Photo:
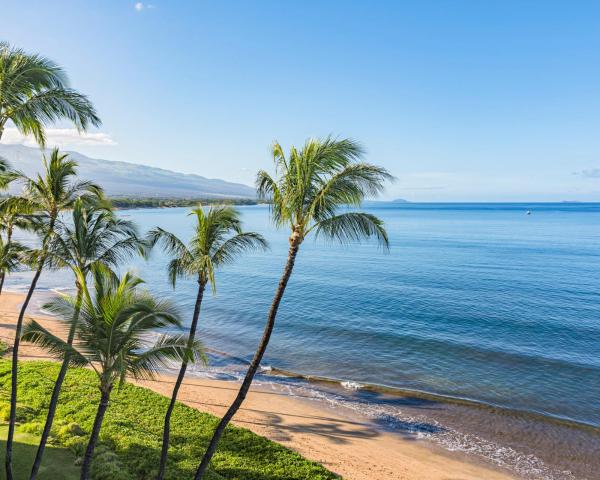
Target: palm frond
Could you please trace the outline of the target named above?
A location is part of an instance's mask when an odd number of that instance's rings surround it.
[[[268,248],[268,243],[262,235],[254,232],[245,232],[243,233],[239,233],[223,242],[212,255],[213,263],[217,266],[234,263],[233,262],[241,255],[248,252],[264,250]]]
[[[371,214],[360,212],[349,212],[330,217],[317,223],[315,227],[315,237],[324,237],[329,240],[334,240],[342,244],[348,244],[354,242],[359,242],[366,239],[373,238],[385,249],[389,249],[389,240],[382,220]]]
[[[156,227],[148,232],[146,238],[149,248],[154,248],[157,244],[161,244],[161,245],[168,255],[181,258],[186,258],[189,256],[189,252],[185,244],[175,235],[159,227]]]
[[[89,364],[88,359],[74,347],[63,340],[46,329],[34,320],[29,320],[23,328],[22,340],[35,344],[46,351],[50,355],[57,359],[61,359],[68,355],[71,364],[75,366],[85,366]]]
[[[363,218],[343,217],[340,223],[336,223],[339,210],[351,206],[359,206],[364,199],[381,193],[386,182],[394,178],[384,169],[361,161],[365,151],[360,144],[350,139],[338,139],[330,136],[322,139],[308,139],[300,150],[291,146],[288,156],[285,155],[280,144],[275,143],[273,149],[277,178],[273,177],[264,171],[258,171],[256,183],[259,198],[269,201],[273,221],[278,226],[288,225],[296,238],[302,242],[309,233],[317,228],[321,235],[344,242],[364,236],[375,236],[383,243],[387,242],[382,223],[365,222]]]
[[[137,379],[142,378],[151,378],[159,371],[172,367],[173,363],[185,361],[189,363],[199,363],[206,364],[208,360],[203,346],[201,342],[197,341],[190,342],[187,336],[181,335],[161,335],[152,346],[138,355],[128,366],[127,373]]]

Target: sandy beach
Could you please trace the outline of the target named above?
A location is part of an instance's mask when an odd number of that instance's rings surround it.
[[[447,452],[424,441],[383,432],[372,427],[366,418],[339,412],[318,403],[291,396],[265,388],[253,388],[244,406],[235,417],[234,423],[282,444],[319,463],[349,480],[504,480],[516,478],[509,473],[497,470],[463,454]],[[179,400],[191,407],[220,416],[237,392],[237,384],[233,382],[188,378],[179,395]],[[0,337],[10,343],[14,335],[14,326],[23,294],[4,292],[0,298]],[[173,378],[168,375],[163,375],[153,381],[139,383],[144,386],[167,396],[171,393]],[[23,360],[40,360],[49,358],[41,350],[23,342],[20,353]],[[48,328],[58,333],[57,324],[51,317],[36,314],[36,319]]]

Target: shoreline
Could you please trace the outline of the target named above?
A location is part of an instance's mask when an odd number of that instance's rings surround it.
[[[354,412],[345,412],[340,409],[284,393],[262,385],[257,385],[252,388],[243,407],[234,419],[233,423],[292,449],[309,459],[317,462],[348,480],[369,480],[373,479],[392,480],[446,480],[450,478],[458,480],[506,480],[519,478],[504,469],[489,464],[478,457],[460,452],[451,452],[426,440],[388,432],[376,428],[368,419]],[[218,416],[223,413],[237,392],[237,383],[231,381],[203,379],[191,376],[186,378],[179,395],[179,401],[189,406]],[[6,291],[0,298],[0,337],[6,341],[12,339],[18,308],[24,294]],[[155,380],[134,382],[166,396],[170,395],[174,377],[169,374],[161,374]],[[36,347],[23,343],[20,351],[22,360],[49,360],[48,356]],[[51,317],[35,314],[30,316],[58,334],[57,324]]]
[[[262,374],[281,379],[296,380],[320,387],[324,387],[349,394],[353,392],[372,392],[379,395],[385,395],[390,397],[407,398],[436,402],[449,405],[463,406],[473,409],[510,416],[518,416],[545,423],[592,432],[596,434],[600,434],[600,426],[571,418],[530,409],[506,406],[472,398],[449,395],[406,387],[398,387],[381,384],[358,381],[348,379],[304,373],[269,365],[264,371],[258,371],[257,378]],[[74,294],[74,288],[42,288],[38,286],[29,306],[29,317],[38,319],[42,316],[52,323],[52,315],[46,312],[40,307],[51,295]],[[244,366],[244,371],[249,364],[247,360],[226,352],[207,347],[207,354],[229,359]],[[27,291],[9,286],[3,290],[3,294],[23,297]],[[200,375],[195,375],[192,370],[188,369],[187,376],[192,377],[213,379]],[[233,382],[238,381],[232,377],[222,381]],[[178,372],[171,372],[168,374],[176,377]],[[2,309],[0,305],[0,318],[2,313]],[[29,284],[23,284],[24,289]]]

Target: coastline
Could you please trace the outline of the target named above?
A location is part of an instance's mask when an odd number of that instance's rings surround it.
[[[307,458],[320,463],[348,480],[387,479],[415,480],[420,479],[443,480],[451,479],[458,480],[505,480],[518,478],[507,471],[487,464],[477,457],[463,453],[447,451],[415,436],[405,436],[377,429],[365,418],[355,412],[348,412],[277,390],[270,386],[258,385],[252,388],[245,405],[232,422],[296,451]],[[194,408],[217,415],[222,414],[237,391],[237,384],[231,381],[203,379],[188,377],[179,395],[180,401]],[[0,337],[8,342],[14,334],[14,325],[23,294],[4,291],[0,299]],[[164,395],[170,395],[174,376],[165,373],[152,381],[135,382]],[[45,360],[49,357],[36,347],[23,343],[21,349],[21,359],[26,360]],[[60,334],[57,323],[51,317],[35,314],[35,318],[46,327]]]

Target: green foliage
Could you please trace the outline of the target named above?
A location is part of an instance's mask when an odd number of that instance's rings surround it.
[[[147,208],[163,208],[186,207],[192,207],[200,205],[209,205],[213,204],[226,205],[256,205],[257,201],[253,199],[243,198],[185,198],[139,197],[117,197],[109,199],[114,207],[122,209]]]
[[[272,150],[276,174],[275,178],[263,170],[258,172],[256,182],[259,199],[269,201],[271,205],[272,221],[279,227],[288,226],[291,231],[291,238],[297,246],[311,233],[343,244],[372,238],[387,249],[388,238],[382,221],[375,216],[361,212],[339,212],[350,207],[358,207],[364,199],[379,194],[383,189],[386,182],[394,179],[384,168],[360,161],[364,153],[360,145],[349,139],[338,140],[328,137],[323,139],[308,139],[300,150],[293,146],[287,156],[279,143],[274,143]]]
[[[32,134],[42,147],[45,142],[45,125],[67,118],[80,130],[86,130],[90,125],[99,126],[101,122],[93,106],[88,98],[69,87],[68,79],[62,68],[50,60],[39,55],[27,53],[20,49],[12,47],[7,42],[0,42],[0,103],[0,134],[9,119],[22,134]]]
[[[19,423],[28,422],[33,418],[34,414],[34,410],[26,406],[21,405],[17,405],[16,414],[16,421]],[[4,422],[8,422],[10,415],[10,405],[7,403],[2,403],[0,406],[0,421]]]
[[[0,339],[0,357],[2,356],[8,351],[9,347],[9,346],[4,340]]]
[[[133,477],[124,467],[118,455],[106,445],[99,445],[95,452],[94,459],[91,470],[91,478],[94,480],[135,480],[136,477]]]
[[[99,480],[106,478],[129,480],[154,477],[159,459],[164,415],[167,408],[169,399],[146,389],[125,383],[122,388],[114,391],[101,433],[101,442],[96,453],[97,464],[93,464],[94,473],[112,472],[115,476],[93,477]],[[212,464],[211,480],[223,479],[242,480],[323,480],[339,478],[318,464],[306,460],[296,453],[247,430],[231,426],[226,431]],[[78,436],[79,428],[89,435],[100,396],[93,372],[86,369],[71,369],[66,377],[56,414],[56,439],[80,457],[83,453],[87,436]],[[171,446],[166,479],[190,479],[219,419],[213,416],[177,403],[172,417]],[[29,422],[44,422],[54,380],[58,373],[59,365],[51,362],[26,362],[19,365],[20,402],[30,408]],[[0,388],[6,390],[10,384],[10,363],[0,359]]]
[[[153,247],[159,242],[172,259],[168,266],[169,278],[174,288],[178,277],[198,278],[202,285],[210,284],[216,294],[215,269],[223,265],[230,264],[243,253],[267,248],[268,244],[262,235],[254,232],[243,232],[239,211],[231,206],[210,206],[207,211],[200,207],[193,209],[189,215],[195,217],[193,236],[187,245],[173,234],[157,227],[148,233],[148,244]]]

